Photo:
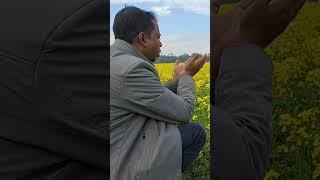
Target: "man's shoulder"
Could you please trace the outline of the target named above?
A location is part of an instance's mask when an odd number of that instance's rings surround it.
[[[137,69],[148,70],[155,71],[155,69],[151,64],[147,62],[143,59],[125,52],[119,50],[113,49],[111,49],[110,60],[110,69],[111,73],[113,71],[124,72],[122,73],[130,72],[130,70]]]
[[[47,0],[37,0],[23,1],[1,0],[0,5],[0,10],[1,14],[0,21],[1,26],[0,31],[0,51],[4,54],[26,62],[33,63],[37,60],[40,53],[43,49],[44,44],[49,43],[48,38],[56,34],[53,32],[64,32],[64,30],[70,30],[74,28],[77,30],[82,28],[78,22],[74,27],[70,18],[84,19],[85,10],[90,9],[91,12],[100,12],[97,8],[89,7],[90,0],[71,0],[73,1],[57,0],[53,1]],[[55,42],[61,39],[68,40],[67,35],[63,33],[63,38],[56,38]],[[91,21],[98,22],[94,19],[86,18],[85,24]],[[86,16],[90,17],[93,15],[89,14]],[[101,19],[101,25],[102,23],[104,19]],[[73,35],[77,35],[77,33],[73,33]],[[71,44],[74,44],[73,40]],[[87,7],[86,9],[82,7]]]
[[[115,48],[111,47],[110,56],[111,63],[126,63],[122,65],[136,64],[135,63],[143,62],[144,60],[141,58],[135,56],[126,52],[119,50]]]

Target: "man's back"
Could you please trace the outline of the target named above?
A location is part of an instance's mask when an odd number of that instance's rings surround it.
[[[107,103],[105,95],[106,89],[107,49],[106,45],[107,33],[107,2],[102,0],[73,0],[65,1],[33,0],[25,2],[6,0],[0,2],[0,22],[2,26],[0,30],[0,94],[1,98],[0,111],[0,179],[16,179],[20,178],[27,179],[105,179],[107,171],[106,147],[107,143],[106,111]]]

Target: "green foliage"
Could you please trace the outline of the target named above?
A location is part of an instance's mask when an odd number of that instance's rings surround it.
[[[320,3],[307,3],[302,9],[292,23],[288,27],[266,50],[267,55],[272,59],[273,65],[273,91],[274,103],[273,126],[273,149],[271,161],[271,166],[266,175],[265,180],[274,179],[288,179],[293,180],[316,179],[320,179],[320,42]]]
[[[173,63],[177,60],[181,61],[179,62],[183,62],[185,61],[189,58],[192,57],[186,53],[183,54],[179,56],[171,55],[162,55],[157,58],[155,62],[158,63]]]
[[[209,103],[210,93],[209,88],[204,88],[202,89],[197,91],[197,100],[196,104],[197,108],[196,108],[194,113],[196,117],[192,118],[199,123],[205,128],[206,132],[206,143],[199,155],[197,159],[186,169],[183,175],[183,179],[186,180],[209,180],[210,178],[210,126],[209,115],[210,109],[207,109],[210,107],[208,103]]]
[[[179,62],[184,62],[190,58],[191,57],[199,53],[193,53],[190,55],[186,53],[183,54],[179,56],[176,56],[172,54],[170,55],[162,55],[157,58],[155,62],[156,63],[160,64],[161,63],[173,63],[177,60],[179,60]],[[211,56],[209,55],[208,55],[209,57]],[[210,61],[209,59],[208,62]]]

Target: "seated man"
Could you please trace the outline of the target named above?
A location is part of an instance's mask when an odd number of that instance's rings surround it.
[[[111,180],[150,179],[150,180],[165,179],[175,180],[181,178],[181,168],[184,169],[191,161],[195,159],[205,143],[205,133],[202,127],[196,123],[190,123],[194,109],[195,89],[193,77],[201,68],[205,64],[206,56],[194,56],[187,61],[184,66],[179,66],[177,61],[175,64],[174,71],[174,76],[170,82],[165,86],[161,84],[158,74],[153,63],[160,52],[161,45],[159,28],[155,16],[151,13],[132,6],[124,8],[118,12],[114,20],[113,29],[116,39],[110,50],[110,123],[110,154]]]

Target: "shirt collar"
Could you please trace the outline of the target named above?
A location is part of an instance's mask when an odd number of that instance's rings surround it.
[[[151,61],[146,57],[139,51],[130,44],[127,42],[123,40],[119,39],[115,39],[114,44],[113,42],[112,47],[116,48],[117,49],[127,53],[134,56],[142,59],[146,61],[152,65],[153,67],[154,65],[152,61]]]

